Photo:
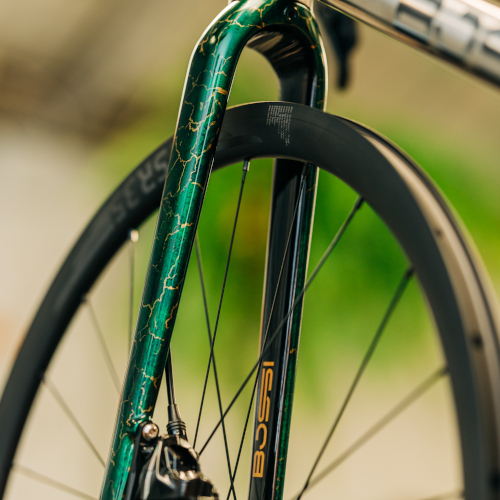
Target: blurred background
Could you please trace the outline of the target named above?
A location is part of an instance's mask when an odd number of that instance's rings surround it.
[[[0,7],[0,391],[27,327],[60,264],[90,217],[124,176],[161,141],[173,133],[183,82],[191,50],[207,25],[227,3],[223,0],[122,0],[69,2],[61,0],[2,0]],[[331,85],[327,110],[361,122],[381,132],[408,152],[434,179],[460,215],[477,246],[489,272],[496,292],[500,294],[500,137],[500,93],[496,89],[456,71],[363,26],[358,26],[358,44],[351,58],[351,84],[342,92]],[[260,55],[247,50],[243,55],[231,96],[231,104],[277,98],[277,85],[272,71]],[[389,296],[405,263],[391,243],[381,243],[358,271],[381,283]],[[104,309],[112,309],[120,316],[120,305],[111,305],[106,286],[95,308],[103,325],[114,332],[109,339],[119,371],[125,368],[126,341],[119,347],[127,328],[127,313],[118,320],[105,316]],[[232,223],[233,208],[220,209],[220,193],[226,193],[229,177],[240,178],[238,173],[229,173],[213,191],[215,200],[208,208],[222,234],[226,235]],[[258,329],[261,277],[244,308],[256,305],[254,319],[247,323],[247,310],[239,311],[226,330]],[[264,242],[267,229],[266,203],[249,194],[246,199],[252,216],[248,222]],[[154,222],[149,223],[137,249],[136,302],[139,296]],[[341,301],[344,316],[357,316],[357,328],[381,315],[378,302],[361,314]],[[219,287],[222,253],[217,248],[207,255],[208,280]],[[343,329],[350,347],[339,363],[363,353],[368,336],[356,336]],[[334,185],[324,188],[333,206],[355,199],[349,191]],[[448,416],[438,425],[432,409],[429,417],[418,414],[416,420],[432,422],[435,433],[425,438],[430,443],[449,426]],[[235,277],[235,285],[251,281],[258,265],[249,260]],[[249,253],[262,254],[264,246],[243,238],[239,245],[242,263]],[[112,271],[120,289],[122,303],[126,304],[126,250],[121,258],[125,271]],[[316,363],[326,339],[322,336],[305,356],[304,367]],[[409,379],[420,380],[421,361],[398,354],[400,362],[411,365]],[[415,317],[402,315],[398,324],[426,330],[420,311]],[[321,388],[321,376],[304,374],[304,393],[311,384]],[[362,224],[377,239],[378,223],[370,214]],[[258,173],[256,191],[265,191],[270,176]],[[393,371],[386,365],[392,351],[381,356],[378,371]],[[244,367],[232,362],[227,368],[240,378],[244,376]],[[347,284],[352,275],[352,265],[337,270]],[[384,400],[384,394],[365,389],[368,399]],[[433,361],[440,356],[438,347],[424,347]],[[335,58],[329,57],[331,82],[336,80]],[[258,339],[245,340],[245,349],[257,350]],[[199,303],[195,321],[203,326],[203,312]],[[405,342],[401,352],[414,351],[413,342]],[[209,223],[200,233],[201,240],[213,230]],[[356,302],[356,287],[343,293]],[[316,238],[328,242],[319,224]],[[344,492],[353,485],[346,473]],[[215,291],[211,299],[214,316],[217,298]],[[388,270],[388,263],[402,264],[398,269]],[[308,405],[319,404],[310,392]],[[389,469],[393,472],[399,460],[398,455]],[[340,222],[344,211],[331,216]],[[106,396],[101,396],[98,403],[107,406]],[[80,348],[73,348],[75,357],[81,356]],[[320,256],[322,250],[313,251],[312,258]],[[436,451],[436,460],[443,462],[442,455]],[[330,290],[328,281],[319,290]],[[239,301],[228,299],[228,308]],[[93,328],[89,323],[78,328]]]

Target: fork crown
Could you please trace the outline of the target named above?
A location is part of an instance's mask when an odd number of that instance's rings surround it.
[[[314,85],[314,96],[310,104],[316,107],[323,107],[326,82],[323,50],[317,27],[309,9],[300,3],[294,4],[298,15],[292,19],[284,13],[291,4],[291,0],[244,0],[231,3],[211,24],[200,39],[191,57],[190,68],[186,78],[172,151],[159,213],[152,251],[116,423],[114,436],[100,499],[122,499],[133,454],[134,437],[140,424],[151,419],[155,405],[168,351],[196,229],[215,153],[216,146],[236,67],[241,52],[249,40],[257,34],[266,30],[295,32],[309,43],[312,55],[319,70]]]

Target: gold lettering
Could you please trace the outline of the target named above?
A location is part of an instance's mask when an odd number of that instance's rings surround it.
[[[252,476],[255,477],[263,477],[264,461],[265,456],[264,452],[260,451],[256,451],[254,455],[253,468]]]
[[[272,386],[273,372],[271,368],[267,370],[263,369],[261,381],[261,388],[259,402],[259,407],[258,422],[269,421],[270,398],[266,394],[271,390]]]
[[[265,406],[266,406],[265,402],[266,398],[265,396],[266,392],[265,387],[265,379],[266,369],[262,369],[261,384],[261,388],[259,400],[259,406],[258,421],[261,422],[264,420],[265,412]]]
[[[267,395],[272,391],[273,373],[272,368],[263,368],[260,381],[261,385],[259,398],[258,415],[259,426],[258,424],[255,434],[255,441],[259,442],[262,433],[262,441],[259,447],[259,451],[255,451],[253,462],[252,477],[263,477],[263,473],[265,458],[265,454],[263,450],[267,442],[267,425],[263,422],[268,422],[269,418],[270,404],[270,397]],[[274,366],[274,362],[264,362],[263,365],[269,367]]]
[[[265,424],[261,423],[258,427],[256,431],[256,441],[260,440],[259,439],[259,431],[262,429],[264,433],[262,444],[258,447],[261,451],[264,447],[267,441],[267,428]]]

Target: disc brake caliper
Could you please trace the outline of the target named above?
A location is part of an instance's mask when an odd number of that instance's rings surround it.
[[[186,439],[179,435],[168,435],[158,436],[158,427],[150,421],[142,424],[139,428],[134,451],[134,457],[131,467],[125,496],[125,500],[192,500],[200,498],[218,500],[218,493],[213,484],[201,471],[198,455]]]

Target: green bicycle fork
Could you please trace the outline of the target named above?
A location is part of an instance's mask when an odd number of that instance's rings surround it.
[[[133,453],[134,439],[140,425],[152,417],[180,302],[183,285],[220,130],[239,56],[247,43],[265,55],[276,70],[281,86],[281,99],[323,108],[326,85],[324,53],[317,26],[308,7],[290,0],[244,0],[230,4],[206,30],[194,50],[185,84],[173,147],[161,203],[148,271],[119,407],[113,440],[101,495],[102,500],[117,500],[123,497]],[[316,169],[285,160],[276,160],[274,176],[270,239],[268,255],[286,263],[288,279],[278,285],[278,271],[274,265],[267,265],[263,331],[270,324],[270,329],[281,320],[303,285],[306,273],[317,177]],[[262,370],[272,368],[273,379],[262,401],[269,401],[269,420],[259,421],[259,406],[256,413],[256,429],[263,423],[272,429],[263,445],[259,432],[254,436],[253,463],[250,498],[282,498],[301,317],[301,305],[295,309],[283,331],[263,360]],[[286,141],[286,104],[268,118],[283,121]],[[293,218],[288,208],[291,200],[298,206]],[[291,234],[286,256],[283,234]],[[272,313],[270,305],[277,289],[277,301]],[[261,379],[256,394],[264,392]]]

